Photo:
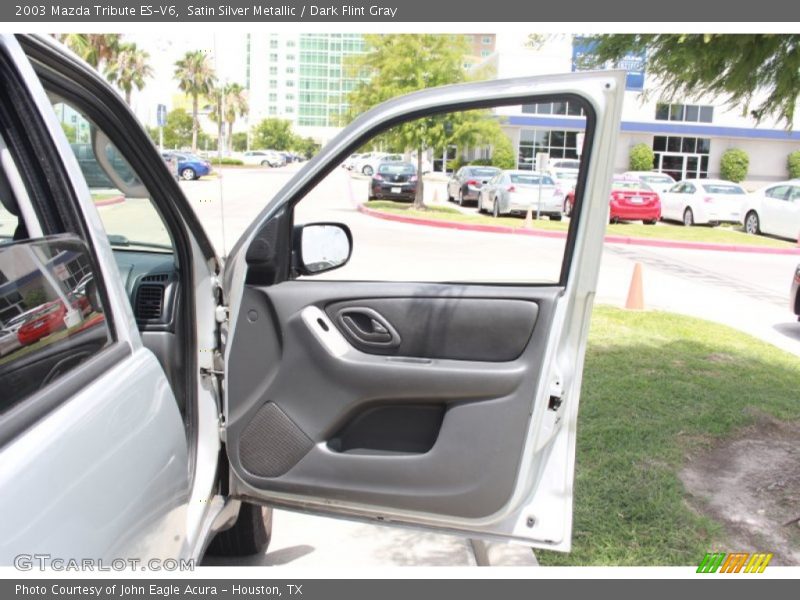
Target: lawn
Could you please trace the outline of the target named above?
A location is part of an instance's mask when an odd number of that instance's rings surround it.
[[[686,227],[676,224],[663,224],[656,226],[649,226],[637,222],[629,223],[608,224],[607,234],[611,235],[679,241],[687,241],[786,248],[795,247],[794,243],[769,237],[747,235],[737,226],[724,226],[712,227],[704,226]],[[367,202],[365,206],[369,208],[395,214],[401,214],[412,217],[489,225],[500,225],[512,227],[524,227],[525,222],[524,218],[512,216],[496,218],[476,213],[464,214],[454,207],[442,205],[430,205],[423,211],[413,209],[411,204],[407,203],[379,200]],[[553,221],[543,218],[533,223],[534,229],[553,231],[568,231],[569,220]]]
[[[631,312],[600,306],[594,310],[585,367],[578,430],[573,549],[570,554],[536,551],[542,565],[694,565],[714,546],[724,545],[725,535],[720,525],[690,509],[678,472],[688,459],[735,433],[764,414],[784,421],[800,419],[800,362],[798,358],[732,329],[685,316],[656,312]]]

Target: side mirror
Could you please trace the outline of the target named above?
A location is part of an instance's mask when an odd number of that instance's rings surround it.
[[[346,225],[338,223],[312,223],[304,225],[295,226],[293,234],[293,271],[299,275],[312,275],[332,270],[344,266],[348,261],[352,252],[352,234]]]

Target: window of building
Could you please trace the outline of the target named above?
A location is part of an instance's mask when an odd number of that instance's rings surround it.
[[[286,69],[286,73],[289,74],[294,74],[295,72],[295,68],[293,67],[287,67]]]
[[[277,113],[277,107],[273,105],[271,105],[268,110],[270,115],[276,115]]]
[[[271,53],[269,56],[269,60],[272,62],[277,62],[278,60],[278,54],[276,53]]]
[[[276,66],[270,66],[269,69],[269,75],[274,76],[276,76],[278,73],[278,67]]]
[[[535,169],[536,154],[545,152],[551,158],[578,158],[577,149],[577,131],[571,131],[536,129],[523,129],[520,133],[520,140],[518,156],[518,169],[531,170]]]
[[[713,119],[713,106],[692,105],[659,103],[656,107],[655,120],[687,122],[694,122],[711,123]]]
[[[286,45],[287,48],[294,48],[296,45],[295,41],[291,40],[287,40]]]
[[[286,57],[287,61],[294,61],[296,58],[297,57],[293,54],[287,54]]]
[[[710,146],[710,138],[704,138],[681,136],[655,136],[653,141],[654,159],[654,168],[658,171],[668,174],[677,180],[689,178],[708,178],[708,173]]]
[[[487,57],[491,55],[491,51],[489,50],[482,50],[481,53],[481,57]]]
[[[492,36],[483,36],[481,42],[482,40],[482,44],[487,45],[493,44],[492,43],[493,41]]]
[[[284,98],[288,101],[294,101],[295,97],[293,94],[286,94]]]
[[[583,109],[578,105],[574,103],[564,102],[555,102],[551,103],[542,103],[522,105],[521,112],[525,114],[559,115],[566,116],[583,116]]]
[[[295,82],[291,80],[288,80],[284,83],[286,83],[286,87],[293,87],[295,86]]]
[[[278,40],[276,39],[271,39],[270,42],[270,49],[277,49],[278,47]]]
[[[278,94],[276,93],[269,93],[269,101],[272,102],[277,102],[278,96]]]

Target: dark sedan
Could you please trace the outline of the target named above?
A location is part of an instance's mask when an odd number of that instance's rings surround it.
[[[464,205],[465,202],[477,202],[479,198],[481,189],[488,181],[501,172],[500,168],[485,166],[465,166],[460,169],[452,176],[448,182],[447,191],[448,200],[452,201],[455,200],[460,205]]]
[[[792,283],[790,295],[790,306],[794,313],[800,321],[800,265],[798,265],[795,272]]]
[[[414,200],[417,182],[416,166],[411,163],[405,162],[380,163],[371,179],[369,195],[369,200],[382,198],[410,201]]]

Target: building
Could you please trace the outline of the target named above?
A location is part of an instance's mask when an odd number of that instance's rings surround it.
[[[754,184],[787,178],[787,155],[800,147],[800,118],[796,119],[792,131],[788,131],[781,122],[763,122],[759,124],[739,107],[727,106],[723,99],[702,97],[666,100],[637,57],[632,57],[627,81],[615,170],[620,173],[628,169],[630,148],[641,142],[651,146],[655,154],[653,169],[668,173],[677,179],[692,177],[720,177],[720,157],[729,148],[741,148],[751,157],[747,181]],[[496,111],[503,116],[505,130],[517,151],[519,169],[531,169],[537,152],[545,152],[554,158],[573,158],[578,156],[577,142],[584,125],[580,107],[565,103],[543,103],[504,108]],[[475,67],[488,70],[499,78],[561,73],[575,70],[576,57],[584,50],[579,37],[564,35],[550,38],[539,48],[531,49],[520,43],[514,48],[496,52]]]
[[[274,117],[290,120],[300,135],[309,136],[322,143],[327,142],[341,129],[342,117],[348,110],[347,95],[364,80],[346,68],[347,58],[367,52],[363,34],[329,34],[271,33],[262,35],[248,34],[246,44],[246,86],[249,91],[250,114],[248,120],[251,126],[265,118]],[[464,34],[470,52],[465,57],[465,69],[487,59],[495,50],[495,34]]]

